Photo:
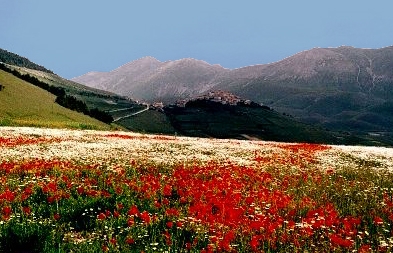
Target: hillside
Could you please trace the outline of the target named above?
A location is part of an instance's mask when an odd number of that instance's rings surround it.
[[[117,95],[113,93],[85,86],[63,78],[55,74],[16,66],[9,66],[13,69],[24,75],[26,74],[35,77],[45,83],[54,87],[58,87],[64,90],[68,96],[71,96],[84,103],[90,111],[97,109],[110,115],[116,120],[117,119],[139,111],[147,107],[146,106],[122,96]],[[115,124],[128,128],[130,125],[130,121],[120,121]]]
[[[43,71],[49,73],[53,73],[53,72],[40,65],[37,64],[24,57],[20,56],[19,55],[0,48],[0,62],[1,62],[12,65],[29,68],[32,69]]]
[[[55,103],[55,96],[43,90],[17,78],[10,74],[0,70],[0,83],[4,87],[0,92],[0,125],[35,126],[45,127],[66,128],[102,129],[109,129],[110,126],[87,116],[67,109]]]
[[[329,132],[323,129],[302,123],[292,118],[279,113],[266,106],[262,106],[249,100],[242,99],[230,93],[222,91],[214,91],[200,97],[165,107],[164,110],[177,132],[183,135],[201,137],[226,138],[294,142],[329,143],[351,143],[365,141],[358,139],[350,139],[354,136],[342,136],[335,133]]]

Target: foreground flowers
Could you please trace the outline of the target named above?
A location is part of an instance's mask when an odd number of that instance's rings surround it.
[[[303,252],[390,252],[393,245],[392,227],[393,217],[393,176],[391,171],[392,149],[375,149],[379,156],[374,158],[370,149],[368,154],[348,152],[348,148],[309,144],[294,144],[217,140],[205,140],[119,133],[23,129],[8,129],[2,129],[4,144],[0,145],[2,159],[0,163],[0,209],[1,213],[0,232],[0,249],[4,251],[79,252]]]

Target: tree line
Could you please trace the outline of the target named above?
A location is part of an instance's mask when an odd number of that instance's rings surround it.
[[[55,102],[64,107],[75,111],[79,112],[97,119],[105,123],[109,123],[113,122],[113,117],[109,114],[96,108],[89,109],[86,104],[86,103],[82,101],[71,95],[67,95],[65,89],[61,87],[50,85],[42,81],[35,77],[28,74],[23,74],[14,69],[9,68],[4,64],[0,62],[0,69],[10,73],[19,78],[34,85],[47,91],[55,95],[56,97]],[[2,89],[1,87],[5,88],[0,85],[0,90]]]
[[[44,67],[32,62],[26,58],[13,53],[6,51],[8,50],[0,49],[0,62],[1,62],[21,67],[25,67],[31,69],[42,71],[50,73],[54,73]]]

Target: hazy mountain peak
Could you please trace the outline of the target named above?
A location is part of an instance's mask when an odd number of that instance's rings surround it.
[[[146,57],[141,58],[127,63],[113,70],[113,72],[120,71],[127,71],[125,70],[130,69],[139,68],[137,69],[146,68],[157,68],[158,66],[161,62],[155,58],[150,56],[146,56]]]

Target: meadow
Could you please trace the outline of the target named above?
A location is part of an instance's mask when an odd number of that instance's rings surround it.
[[[0,127],[0,252],[363,252],[391,252],[393,248],[393,149],[387,148],[251,141],[194,138],[159,135],[147,135],[116,131],[68,130],[37,128]]]

